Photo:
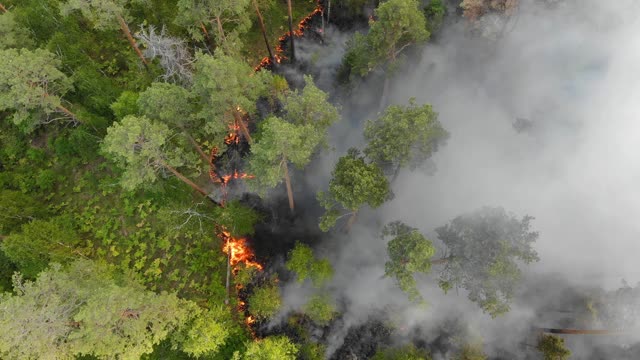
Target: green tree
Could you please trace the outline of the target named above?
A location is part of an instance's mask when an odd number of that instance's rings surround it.
[[[452,360],[486,360],[487,358],[484,352],[482,342],[474,342],[472,343],[468,343],[464,344],[460,350],[455,356]]]
[[[531,247],[538,237],[538,233],[529,230],[532,217],[526,216],[520,220],[501,208],[484,207],[476,211],[456,217],[447,224],[435,230],[446,247],[448,255],[442,259],[433,261],[432,264],[444,264],[440,277],[440,286],[446,292],[453,287],[461,287],[468,291],[470,300],[479,304],[482,309],[494,317],[507,312],[516,287],[521,277],[519,262],[527,264],[538,260],[537,252]]]
[[[130,274],[119,274],[107,267],[87,260],[80,260],[71,264],[69,268],[64,270],[58,265],[54,265],[49,269],[39,274],[35,281],[24,281],[20,275],[14,276],[14,295],[4,294],[0,300],[0,353],[4,359],[65,359],[80,355],[92,355],[101,358],[139,359],[142,354],[153,352],[153,346],[161,341],[179,325],[188,320],[195,304],[178,298],[173,294],[156,294],[148,291]]]
[[[214,353],[222,346],[223,346],[231,334],[228,326],[231,321],[230,312],[225,307],[215,307],[208,310],[204,310],[197,309],[197,313],[192,321],[187,324],[172,337],[173,349],[180,349],[191,356],[196,357]]]
[[[428,40],[430,34],[426,26],[426,20],[424,14],[419,8],[419,2],[415,0],[389,0],[380,3],[374,14],[374,20],[370,20],[370,28],[366,36],[356,36],[349,45],[349,49],[345,55],[346,66],[350,67],[352,73],[363,76],[377,68],[381,67],[389,73],[393,72],[400,55],[404,49],[411,45]],[[381,103],[381,110],[385,104],[389,86],[389,74],[385,80],[383,97]]]
[[[424,12],[427,22],[427,27],[428,31],[432,34],[436,33],[442,25],[445,16],[447,11],[446,6],[442,0],[430,0],[428,4],[424,7]]]
[[[238,201],[232,201],[227,203],[226,203],[224,207],[217,207],[214,211],[213,215],[215,223],[225,228],[234,237],[239,237],[247,235],[253,235],[255,230],[255,224],[261,219],[261,215],[251,208],[243,205]]]
[[[401,347],[395,348],[387,348],[379,349],[376,353],[372,358],[372,360],[430,360],[431,358],[427,352],[423,350],[416,348],[413,344],[409,344]]]
[[[10,11],[0,15],[0,50],[11,48],[28,48],[33,46],[33,41],[30,36],[28,29],[22,27],[16,22],[14,14]]]
[[[175,21],[178,25],[185,27],[191,36],[197,40],[203,40],[203,36],[208,37],[209,33],[206,29],[205,24],[211,23],[214,29],[213,35],[216,44],[227,54],[237,54],[242,45],[240,42],[240,36],[249,30],[251,23],[249,16],[249,10],[250,0],[179,0],[177,5],[178,7],[178,15]]]
[[[302,283],[308,278],[310,278],[316,287],[323,287],[333,276],[333,269],[328,259],[317,259],[314,255],[312,249],[308,246],[301,243],[297,242],[294,248],[289,252],[289,259],[285,265],[288,270],[297,274],[297,283]]]
[[[289,162],[302,170],[309,163],[314,150],[322,139],[322,135],[312,125],[294,125],[272,115],[261,124],[262,133],[258,141],[252,145],[248,171],[255,176],[246,183],[250,188],[264,194],[267,189],[275,187],[284,180],[286,185],[290,209],[294,210],[294,200],[289,171]]]
[[[448,133],[443,128],[437,118],[437,113],[433,111],[431,105],[426,104],[421,106],[415,104],[414,99],[410,99],[409,106],[390,105],[381,116],[374,121],[367,121],[364,132],[364,137],[368,142],[364,152],[368,157],[386,171],[393,174],[392,181],[397,177],[401,168],[408,166],[413,169],[422,165],[448,138]]]
[[[329,184],[328,193],[318,192],[318,199],[326,211],[320,220],[320,228],[324,231],[328,231],[336,222],[340,215],[340,208],[346,209],[348,213],[343,215],[351,215],[349,226],[353,223],[359,209],[366,204],[374,208],[381,206],[390,196],[389,184],[382,171],[377,165],[367,163],[358,150],[351,148],[347,155],[340,158],[332,173],[332,179]]]
[[[255,288],[253,293],[248,300],[250,313],[256,317],[262,319],[271,317],[278,311],[281,305],[281,297],[280,290],[276,284],[267,284]]]
[[[4,239],[1,245],[2,250],[11,261],[15,263],[23,274],[29,277],[34,277],[48,266],[50,262],[65,263],[83,255],[82,240],[75,230],[72,218],[68,214],[45,220],[34,220],[23,225],[21,231],[11,234]]]
[[[67,0],[66,3],[61,4],[60,8],[62,16],[67,16],[73,11],[78,11],[93,24],[93,27],[98,30],[115,30],[119,28],[124,34],[137,55],[146,67],[148,62],[143,55],[130,31],[128,24],[132,18],[128,9],[131,4],[146,4],[149,0],[102,0],[98,1],[92,0]]]
[[[322,134],[323,138],[322,144],[326,144],[326,132],[329,127],[339,119],[339,113],[337,108],[328,101],[328,94],[321,90],[315,85],[311,76],[305,75],[305,86],[302,91],[295,90],[283,97],[284,113],[283,118],[289,122],[298,125],[310,125],[317,129]]]
[[[156,181],[159,170],[164,169],[168,170],[193,189],[206,196],[207,192],[176,170],[176,167],[195,162],[177,147],[168,150],[169,140],[173,134],[166,124],[155,123],[144,117],[126,116],[125,118],[108,128],[102,146],[104,152],[120,165],[124,167],[124,173],[121,180],[122,186],[129,191]]]
[[[262,96],[269,96],[269,87],[272,82],[272,74],[268,71],[261,71],[254,73],[253,69],[245,62],[234,57],[226,55],[217,51],[214,56],[203,54],[197,54],[196,58],[193,91],[199,96],[201,103],[201,111],[197,114],[200,118],[205,120],[205,131],[214,137],[217,143],[213,145],[221,146],[223,137],[228,131],[230,125],[239,127],[246,139],[251,143],[251,137],[242,115],[252,116],[257,110],[257,100]]]
[[[247,349],[244,355],[243,359],[248,360],[295,360],[299,350],[298,346],[285,336],[271,336],[273,337],[268,337],[261,340],[254,341],[248,344]]]
[[[2,189],[0,192],[0,216],[0,235],[7,235],[18,228],[23,224],[33,220],[46,217],[48,210],[32,196],[21,192],[7,189]]]
[[[141,114],[151,119],[158,120],[170,126],[179,128],[190,143],[202,158],[205,163],[208,163],[209,158],[202,149],[200,144],[196,141],[192,135],[193,131],[197,132],[203,126],[202,121],[195,116],[196,112],[196,99],[190,91],[178,85],[166,83],[154,83],[144,91],[140,93],[137,102],[137,106]]]
[[[307,315],[311,320],[320,325],[325,325],[329,323],[334,317],[336,313],[336,308],[334,302],[330,295],[326,294],[318,294],[311,297],[308,302],[304,305],[302,309],[305,315]]]
[[[385,263],[385,276],[394,277],[400,288],[409,296],[410,300],[420,302],[424,301],[417,288],[414,276],[416,272],[428,274],[431,270],[431,259],[435,253],[435,249],[431,241],[429,240],[416,229],[408,226],[402,222],[396,221],[385,226],[382,231],[383,239],[390,237],[392,238],[387,245],[387,250],[390,260]]]
[[[72,86],[70,79],[58,69],[61,64],[55,55],[45,50],[39,49],[32,51],[25,49],[6,49],[0,51],[0,111],[8,111],[12,112],[11,120],[25,132],[31,132],[39,125],[53,121],[52,114],[59,113],[74,120],[78,121],[76,116],[62,105],[62,97]]]
[[[552,335],[544,334],[539,337],[538,342],[536,349],[542,353],[544,360],[565,360],[569,359],[571,355],[571,351],[566,348],[564,339],[558,336]]]

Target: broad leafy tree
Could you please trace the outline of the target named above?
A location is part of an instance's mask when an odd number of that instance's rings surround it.
[[[333,278],[333,269],[328,259],[318,259],[313,255],[313,250],[308,246],[298,242],[289,254],[289,258],[285,265],[288,270],[296,274],[298,283],[303,283],[306,279],[310,279],[316,287],[321,287]]]
[[[441,125],[437,118],[437,114],[428,103],[418,107],[412,98],[408,106],[393,105],[388,107],[380,117],[373,121],[367,121],[364,132],[365,139],[369,142],[363,152],[388,173],[393,174],[392,182],[397,176],[401,168],[408,166],[412,169],[420,166],[446,141],[448,134]]]
[[[160,123],[155,123],[144,117],[127,116],[119,122],[115,123],[107,130],[107,134],[102,145],[103,151],[125,169],[121,181],[122,186],[126,189],[131,190],[150,184],[157,180],[159,171],[166,169],[204,196],[208,193],[176,170],[177,167],[194,162],[179,147],[169,148],[170,138],[174,135],[167,125]]]
[[[125,35],[131,46],[145,66],[149,64],[143,55],[130,31],[128,24],[131,20],[131,16],[128,7],[133,3],[143,4],[148,3],[148,0],[67,0],[66,3],[61,4],[61,13],[66,16],[73,11],[78,11],[93,24],[93,27],[98,30],[115,30],[120,29]]]
[[[349,49],[345,55],[345,66],[349,67],[351,72],[361,77],[378,68],[382,68],[388,72],[393,71],[401,54],[408,46],[428,40],[430,34],[427,28],[426,20],[417,0],[388,0],[381,3],[375,11],[374,19],[370,20],[370,29],[366,35],[357,35],[350,42]],[[385,104],[389,89],[389,73],[385,80],[383,98],[381,102],[381,109]]]
[[[305,74],[304,78],[305,82],[305,86],[302,91],[295,90],[283,97],[284,113],[283,118],[291,123],[299,125],[311,125],[323,134],[323,144],[326,143],[326,132],[329,127],[339,119],[339,113],[337,108],[328,101],[328,94],[321,90],[315,85],[311,76]]]
[[[440,274],[440,286],[445,292],[454,287],[466,288],[470,300],[477,303],[486,312],[494,317],[507,312],[515,290],[521,277],[520,263],[528,264],[538,260],[537,252],[531,247],[538,237],[538,232],[530,231],[530,222],[533,218],[529,216],[519,219],[500,208],[485,207],[476,211],[456,217],[447,224],[436,229],[439,238],[446,247],[447,257],[431,263],[445,265]]]
[[[257,101],[260,97],[269,95],[269,86],[272,82],[272,74],[268,71],[255,72],[245,61],[217,52],[214,56],[199,53],[196,57],[193,91],[199,96],[202,106],[198,116],[206,121],[205,130],[217,140],[216,145],[221,145],[223,137],[228,131],[230,126],[238,126],[247,140],[252,141],[244,118],[244,114],[251,116],[257,112]]]
[[[32,51],[25,49],[6,49],[0,51],[0,111],[9,111],[13,122],[26,132],[31,132],[39,125],[50,122],[56,118],[56,112],[62,117],[70,118],[77,121],[75,115],[62,105],[62,96],[72,88],[71,80],[58,69],[61,65],[60,61],[51,53],[45,50],[39,49]]]
[[[429,240],[416,229],[398,221],[396,221],[385,226],[382,232],[383,238],[391,238],[387,245],[387,249],[389,258],[385,265],[385,276],[393,277],[401,289],[409,296],[410,300],[418,302],[424,301],[417,288],[414,276],[415,273],[429,273],[431,270],[431,259],[435,253],[435,249],[431,241]]]
[[[33,41],[27,29],[21,26],[16,22],[14,14],[11,12],[7,12],[0,15],[0,50],[10,48],[28,48],[33,45]]]
[[[6,189],[0,190],[0,212],[3,214],[0,217],[0,235],[7,235],[13,231],[19,229],[21,225],[34,220],[46,217],[48,213],[47,209],[33,197],[27,194],[17,191]]]
[[[199,129],[203,126],[202,120],[195,116],[197,107],[196,100],[193,94],[188,90],[178,85],[166,83],[154,83],[148,88],[139,94],[137,102],[137,106],[141,114],[151,119],[158,120],[170,126],[179,128],[183,134],[206,163],[209,159],[202,149],[200,144],[194,138],[193,133],[199,133]]]
[[[325,231],[334,226],[338,218],[346,215],[350,215],[349,225],[352,224],[359,209],[366,204],[374,208],[381,206],[390,196],[389,184],[382,171],[376,164],[367,163],[357,149],[350,149],[347,155],[341,157],[333,170],[328,192],[318,192],[318,198],[321,204],[326,210],[325,214],[320,218],[320,228]],[[347,214],[340,214],[346,210]]]
[[[322,139],[322,135],[317,129],[310,125],[297,125],[289,123],[277,117],[272,116],[264,121],[261,125],[262,131],[259,140],[252,145],[248,171],[255,177],[247,181],[249,187],[263,193],[268,189],[276,186],[284,180],[288,196],[290,209],[294,210],[294,200],[289,167],[290,163],[300,169],[304,168],[310,161],[314,150]]]
[[[313,321],[317,324],[322,325],[326,325],[333,319],[336,314],[336,308],[333,300],[330,295],[326,294],[318,294],[311,297],[303,307],[302,309],[305,315],[309,317]]]
[[[218,306],[208,310],[195,309],[197,315],[193,316],[193,320],[183,326],[176,334],[172,336],[173,349],[180,349],[184,352],[194,357],[199,357],[208,354],[213,354],[222,346],[223,346],[231,334],[229,328],[232,321],[230,312],[226,308]]]
[[[409,344],[401,347],[393,348],[390,347],[379,349],[376,353],[372,358],[372,360],[432,360],[428,353],[424,350],[416,348],[413,344]]]
[[[243,357],[244,360],[295,360],[299,350],[297,345],[293,343],[290,339],[285,336],[273,336],[249,343],[246,351]]]
[[[566,348],[564,339],[558,336],[546,334],[544,334],[539,337],[536,349],[541,352],[544,360],[565,360],[569,359],[571,355],[571,351]]]
[[[49,359],[72,358],[77,355],[93,355],[100,358],[138,359],[143,354],[152,352],[154,346],[166,338],[168,334],[188,319],[195,304],[178,298],[173,294],[158,294],[148,291],[129,274],[124,276],[118,275],[105,266],[85,260],[75,262],[66,270],[56,265],[41,273],[35,281],[25,281],[18,274],[14,278],[14,295],[5,294],[0,300],[0,351],[4,359]]]
[[[257,318],[265,319],[275,315],[280,308],[282,301],[280,291],[277,284],[269,283],[255,288],[253,293],[248,300],[250,313]]]
[[[213,36],[214,40],[218,47],[228,54],[236,54],[242,46],[238,37],[250,29],[251,23],[249,16],[249,10],[250,0],[178,0],[178,15],[176,18],[176,23],[186,28],[192,37],[197,40],[203,40],[203,36],[206,37]],[[205,24],[211,24],[213,28],[213,35],[207,30]]]

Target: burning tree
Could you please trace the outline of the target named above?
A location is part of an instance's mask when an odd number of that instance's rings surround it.
[[[49,123],[57,119],[50,116],[55,113],[61,114],[63,118],[69,118],[75,121],[79,122],[76,116],[62,105],[62,96],[72,88],[72,81],[58,69],[61,64],[55,55],[46,50],[38,49],[32,51],[25,49],[8,49],[0,51],[0,111],[8,111],[12,112],[11,120],[25,132],[30,132],[40,125]]]
[[[493,317],[507,312],[517,284],[521,277],[518,261],[528,264],[539,259],[532,245],[538,237],[538,233],[529,230],[532,217],[526,216],[520,220],[506,213],[504,209],[485,207],[474,212],[456,217],[447,224],[435,230],[446,247],[447,256],[441,259],[432,261],[432,264],[445,264],[440,273],[440,286],[446,292],[453,287],[460,287],[466,289],[470,300],[479,304],[482,309]]]
[[[326,210],[325,214],[321,217],[319,225],[322,231],[327,231],[334,226],[337,220],[344,216],[350,216],[348,227],[353,223],[360,208],[366,204],[374,208],[381,206],[391,195],[389,184],[382,171],[376,164],[367,163],[357,149],[351,148],[347,155],[340,158],[332,173],[332,179],[329,184],[328,192],[318,192],[318,201]],[[347,213],[341,215],[341,209],[346,209]]]
[[[216,146],[222,146],[222,141],[230,126],[237,126],[247,141],[251,142],[251,137],[244,119],[257,111],[256,102],[262,96],[269,96],[269,87],[272,82],[272,74],[268,71],[262,71],[255,73],[249,65],[241,60],[216,51],[214,56],[203,54],[197,54],[196,58],[193,90],[200,98],[202,106],[197,116],[205,121],[205,131],[216,139]]]
[[[214,27],[213,37],[218,48],[223,50],[227,54],[236,54],[241,47],[239,36],[249,30],[251,24],[248,12],[249,10],[250,0],[179,0],[177,5],[178,7],[178,15],[175,21],[178,25],[185,27],[189,33],[195,40],[203,40],[202,33],[206,37],[210,36],[205,24],[210,24]]]
[[[294,210],[294,200],[289,171],[289,162],[299,168],[303,168],[308,164],[315,149],[322,139],[322,135],[313,127],[309,125],[297,125],[291,124],[277,117],[272,116],[261,124],[262,130],[260,139],[252,146],[249,162],[249,172],[256,176],[247,182],[248,186],[263,193],[269,188],[274,187],[285,180],[290,209]]]
[[[102,150],[125,169],[120,183],[126,190],[132,190],[147,185],[156,181],[160,170],[168,170],[193,189],[205,196],[207,192],[176,170],[177,167],[195,162],[179,146],[168,150],[169,140],[175,134],[164,124],[151,122],[147,117],[127,116],[118,123],[114,123],[108,130],[102,145]]]
[[[387,248],[390,260],[385,263],[385,276],[394,277],[399,286],[409,297],[410,301],[420,302],[424,301],[417,288],[413,273],[429,273],[431,270],[431,259],[435,253],[435,249],[430,241],[414,228],[408,226],[401,222],[397,221],[388,224],[383,229],[382,233],[383,239],[393,237],[388,243]]]
[[[407,107],[396,105],[389,106],[385,111],[382,116],[374,121],[367,121],[364,132],[364,136],[368,143],[363,152],[388,173],[393,174],[391,182],[395,180],[402,168],[408,165],[412,169],[419,167],[447,140],[448,134],[437,119],[438,115],[429,104],[417,106],[411,98]]]
[[[103,0],[99,1],[89,0],[69,0],[65,3],[61,4],[61,12],[64,17],[75,10],[80,11],[83,16],[93,23],[95,30],[115,30],[119,28],[126,36],[131,46],[146,67],[148,62],[140,51],[127,23],[130,21],[130,15],[127,7],[132,4],[145,4],[149,0]]]

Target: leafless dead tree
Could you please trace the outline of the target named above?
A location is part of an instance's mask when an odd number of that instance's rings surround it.
[[[193,74],[192,67],[194,60],[184,41],[180,39],[166,34],[166,30],[164,26],[158,34],[155,27],[151,25],[147,28],[141,26],[141,30],[136,36],[145,48],[144,53],[145,57],[152,59],[158,57],[161,66],[165,72],[162,76],[164,81],[187,85],[191,84]]]

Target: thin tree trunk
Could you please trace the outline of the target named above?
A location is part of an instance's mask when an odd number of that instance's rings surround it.
[[[449,257],[445,258],[444,258],[433,260],[431,262],[432,265],[436,265],[445,264],[450,261],[451,258]]]
[[[174,174],[177,177],[185,183],[204,196],[207,196],[207,192],[190,180],[180,173],[174,168],[172,167],[162,160],[158,162],[164,167]]]
[[[288,19],[290,34],[291,59],[291,63],[295,61],[295,54],[294,39],[293,26],[292,9],[291,0],[287,0],[288,6]]]
[[[182,130],[184,134],[188,139],[192,145],[196,150],[199,154],[201,158],[206,162],[204,163],[209,163],[209,158],[204,152],[200,146],[190,134],[184,129],[182,129]]]
[[[275,65],[275,58],[272,51],[269,43],[267,34],[262,15],[260,11],[257,3],[256,0],[253,0],[253,4],[257,15],[258,16],[259,22],[265,43],[271,62]]]
[[[208,42],[209,40],[209,34],[205,26],[201,21],[200,23],[200,27],[207,40]]]
[[[226,36],[225,36],[221,21],[219,17],[216,17],[216,22],[219,34],[220,34],[221,41],[226,41]]]
[[[70,117],[75,121],[82,123],[82,121],[80,121],[76,115],[65,107],[61,105],[60,105],[56,107],[56,109],[62,112]]]
[[[237,109],[233,111],[233,115],[235,120],[244,136],[249,143],[252,143],[252,139],[239,111]]]
[[[291,183],[286,156],[284,156],[282,161],[283,163],[283,167],[284,171],[285,181],[287,192],[289,203],[290,210],[293,212],[294,210],[294,201]]]
[[[131,46],[134,50],[143,63],[146,69],[148,67],[148,63],[141,51],[138,47],[136,42],[132,35],[128,26],[125,21],[121,16],[117,16],[118,21],[120,25],[121,29],[126,36]]]
[[[232,247],[229,245],[230,237],[226,237],[228,257],[227,262],[226,284],[226,295],[224,303],[227,304],[229,303],[230,293],[230,281],[231,267]]]
[[[8,12],[8,11],[3,4],[0,3],[0,10],[4,13]]]
[[[327,18],[327,25],[330,21],[331,5],[331,0],[328,0]]]
[[[357,218],[357,211],[354,211],[350,217],[349,218],[345,227],[345,232],[349,233],[351,229]]]

